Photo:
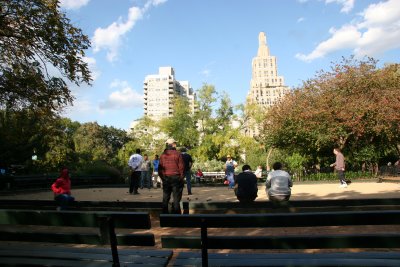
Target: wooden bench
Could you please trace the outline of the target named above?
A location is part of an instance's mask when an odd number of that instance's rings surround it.
[[[239,213],[267,213],[290,212],[341,211],[374,210],[400,210],[400,198],[391,198],[371,199],[341,199],[319,200],[296,200],[275,204],[270,201],[256,201],[252,203],[230,202],[198,202],[186,201],[182,202],[183,212],[186,214],[194,214],[221,213],[219,214],[229,213],[234,214]]]
[[[202,182],[212,181],[213,182],[222,182],[225,178],[225,172],[203,172],[203,177],[199,180]]]
[[[255,228],[259,229],[272,228],[310,227],[308,228],[334,226],[334,232],[339,231],[340,227],[367,225],[400,225],[400,210],[380,210],[372,211],[285,213],[263,214],[192,214],[182,215],[160,214],[160,227],[183,228],[200,228],[199,235],[162,235],[161,240],[163,248],[176,248],[201,249],[201,253],[195,252],[179,252],[173,266],[400,266],[400,251],[379,251],[379,249],[400,249],[400,233],[383,233],[379,231],[360,234],[354,232],[343,234],[284,234],[262,235],[263,231],[247,230],[257,234],[249,234],[241,235],[235,234],[234,228]],[[208,249],[243,249],[252,250],[256,249],[271,250],[290,250],[286,253],[259,253],[255,254],[243,253],[208,253]],[[317,253],[313,254],[301,253],[292,249],[355,249],[375,249],[371,251],[355,252]],[[209,235],[207,231],[212,228],[217,228],[212,231],[218,234]],[[228,229],[225,235],[222,229]]]
[[[0,266],[36,265],[41,266],[118,266],[123,265],[166,266],[172,255],[171,251],[135,249],[118,249],[118,246],[155,246],[155,241],[153,233],[136,233],[132,234],[130,230],[143,229],[151,229],[150,215],[145,212],[99,212],[32,210],[12,210],[2,209],[0,213],[0,240],[4,241],[0,247]],[[66,243],[73,244],[95,245],[100,246],[109,245],[111,248],[90,248],[65,246]],[[24,242],[40,242],[40,244],[26,246]]]

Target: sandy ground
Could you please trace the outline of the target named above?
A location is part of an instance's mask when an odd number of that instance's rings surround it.
[[[375,179],[367,181],[354,181],[346,188],[339,188],[339,183],[295,183],[292,189],[292,193],[291,200],[335,199],[353,199],[376,198],[395,198],[400,197],[400,181],[394,181],[378,183]],[[146,202],[162,202],[162,189],[139,189],[139,195],[132,195],[128,193],[128,187],[104,187],[102,188],[72,188],[72,192],[76,200],[87,201],[123,201]],[[193,185],[192,190],[193,195],[188,195],[185,187],[181,201],[203,202],[224,201],[230,202],[237,201],[233,191],[224,186],[214,186],[210,187]],[[0,199],[20,199],[49,200],[53,199],[53,194],[50,189],[47,191],[21,192],[10,194],[0,195]],[[259,188],[257,201],[263,201],[267,200],[265,189],[265,185],[260,184]]]

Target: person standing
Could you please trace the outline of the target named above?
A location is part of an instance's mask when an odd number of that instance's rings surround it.
[[[191,169],[193,164],[193,160],[190,154],[187,153],[187,149],[184,147],[183,147],[180,149],[184,163],[185,168],[184,169],[184,174],[186,179],[187,189],[188,195],[192,195],[191,186]]]
[[[144,154],[143,159],[141,166],[141,175],[140,188],[142,189],[145,187],[149,189],[151,189],[151,163],[149,159],[147,154]]]
[[[257,178],[262,178],[262,173],[263,169],[262,171],[262,166],[258,166],[255,172],[253,173],[255,174]]]
[[[224,167],[225,172],[229,187],[227,188],[231,189],[234,188],[234,172],[237,165],[236,161],[233,160],[231,156],[232,155],[227,155],[227,160]]]
[[[257,178],[255,174],[251,171],[251,167],[249,165],[245,164],[242,168],[242,173],[238,174],[235,180],[235,194],[240,202],[246,203],[253,202],[257,197],[258,188],[257,183]]]
[[[158,183],[160,182],[159,179],[160,179],[158,173],[159,160],[159,156],[157,155],[156,154],[152,162],[153,169],[153,173],[152,177],[153,181],[153,187],[156,188],[157,188]]]
[[[283,165],[279,162],[275,162],[273,165],[273,171],[269,173],[267,178],[266,185],[267,194],[270,201],[274,202],[289,201],[291,194],[291,188],[293,185],[291,177],[288,172],[281,170]]]
[[[56,179],[56,180],[51,186],[51,188],[54,193],[54,198],[58,205],[57,210],[65,210],[68,206],[69,204],[75,200],[73,196],[71,196],[71,182],[68,169],[64,167],[61,171],[60,177]]]
[[[141,151],[140,149],[136,149],[136,153],[130,156],[128,163],[129,166],[131,170],[130,178],[129,183],[129,193],[132,194],[139,194],[138,190],[141,177],[141,166],[143,159],[141,155],[140,156]]]
[[[161,177],[163,185],[162,213],[169,213],[168,205],[172,194],[173,200],[172,206],[171,213],[176,214],[181,214],[180,202],[182,197],[182,193],[184,184],[184,162],[181,154],[176,149],[176,141],[171,138],[166,141],[166,148],[160,158],[158,170],[159,176]]]
[[[330,165],[330,167],[334,167],[336,171],[340,182],[340,186],[338,187],[345,188],[347,187],[347,184],[345,180],[345,159],[341,151],[338,147],[335,147],[333,151],[336,157],[336,161]]]

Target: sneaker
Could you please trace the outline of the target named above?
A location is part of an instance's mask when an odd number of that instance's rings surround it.
[[[347,188],[347,184],[345,183],[342,184],[338,187],[343,188]]]

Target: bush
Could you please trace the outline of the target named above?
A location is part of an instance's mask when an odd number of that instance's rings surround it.
[[[103,162],[97,161],[90,163],[82,167],[75,172],[73,172],[77,175],[106,175],[112,178],[112,180],[116,183],[124,182],[122,178],[121,172],[118,169]]]

